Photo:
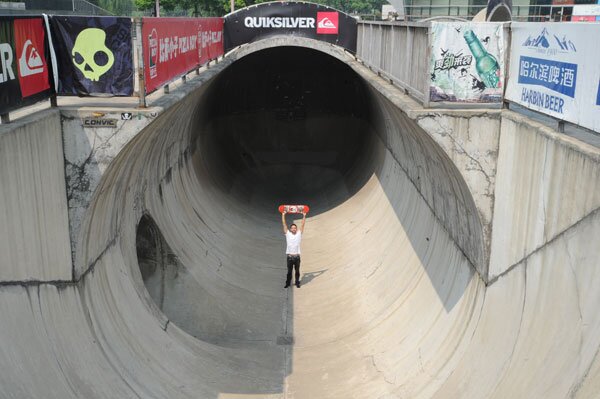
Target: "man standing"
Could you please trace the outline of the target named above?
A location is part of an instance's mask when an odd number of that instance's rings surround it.
[[[295,266],[295,283],[297,288],[301,288],[300,277],[300,246],[305,224],[306,212],[302,212],[303,217],[300,230],[298,232],[298,228],[296,224],[291,224],[289,230],[288,230],[285,218],[287,212],[283,211],[282,214],[282,221],[283,229],[286,239],[287,274],[286,284],[284,288],[288,288],[290,286],[292,274],[292,270]]]

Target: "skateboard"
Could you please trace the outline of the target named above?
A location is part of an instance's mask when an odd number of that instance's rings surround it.
[[[301,213],[303,212],[308,213],[310,209],[308,205],[280,205],[278,209],[281,214],[285,211],[285,212],[294,214],[295,213]]]

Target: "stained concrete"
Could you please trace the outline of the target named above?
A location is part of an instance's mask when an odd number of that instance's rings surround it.
[[[75,269],[78,283],[0,285],[0,341],[9,345],[0,345],[0,397],[95,398],[581,398],[595,397],[600,376],[597,355],[600,344],[600,275],[597,271],[600,249],[592,238],[600,233],[597,192],[598,153],[593,148],[555,137],[554,133],[510,113],[425,111],[389,87],[341,52],[313,45],[333,59],[291,49],[265,51],[283,38],[240,49],[220,69],[129,141],[105,170],[90,201],[78,238]],[[549,234],[522,241],[491,269],[494,279],[488,279],[486,259],[516,232],[527,231],[533,219],[509,204],[535,203],[526,183],[513,186],[515,165],[526,163],[532,142],[541,140],[556,149],[555,164],[588,178],[571,182],[570,194],[583,200],[560,200],[552,207],[570,215],[533,221]],[[175,287],[178,316],[156,302],[145,285],[138,258],[139,222],[149,215],[184,272],[186,283]],[[302,288],[284,290],[284,245],[277,205],[283,198],[311,204],[303,245]],[[540,186],[553,185],[557,167],[533,157]],[[259,94],[282,86],[279,99],[271,104]],[[332,73],[317,89],[305,90],[315,75]],[[498,131],[466,133],[458,127],[472,124]],[[290,57],[303,55],[302,70],[291,69]],[[277,86],[278,75],[293,85]],[[449,115],[474,121],[452,121]],[[491,183],[478,175],[493,175]],[[183,305],[197,308],[182,313]],[[455,141],[443,136],[456,132]],[[286,43],[301,45],[295,37]]]

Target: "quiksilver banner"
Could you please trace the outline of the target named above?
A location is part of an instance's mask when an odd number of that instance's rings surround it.
[[[56,54],[58,74],[57,94],[85,96],[89,95],[103,95],[128,96],[133,95],[134,75],[131,34],[131,22],[130,18],[51,16],[50,21],[53,45]]]
[[[28,105],[49,98],[52,93],[50,82],[48,45],[45,24],[42,17],[10,17],[0,17],[0,113],[5,113],[20,107]]]
[[[356,52],[357,30],[357,23],[354,18],[342,12],[318,4],[298,2],[268,2],[241,9],[225,16],[224,34],[225,38],[225,52],[240,45],[276,35],[292,35],[310,38],[338,45],[352,52]]]

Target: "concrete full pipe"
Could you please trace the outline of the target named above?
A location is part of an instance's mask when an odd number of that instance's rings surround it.
[[[176,104],[130,141],[108,168],[94,194],[78,237],[75,270],[76,283],[6,284],[0,287],[0,367],[0,398],[506,398],[598,398],[600,363],[596,357],[600,340],[598,248],[590,238],[600,233],[597,205],[598,155],[587,149],[560,160],[591,170],[591,193],[584,216],[492,279],[482,271],[498,245],[486,229],[463,173],[423,128],[337,55],[302,47],[257,46],[220,67],[217,74]],[[303,245],[303,288],[284,290],[284,244],[277,204],[297,202],[311,204]],[[495,210],[516,190],[506,178],[518,162],[500,163],[523,149],[499,153]],[[506,126],[526,126],[514,116],[506,116]],[[506,144],[511,131],[504,131],[498,145]],[[524,213],[514,219],[528,221]]]

